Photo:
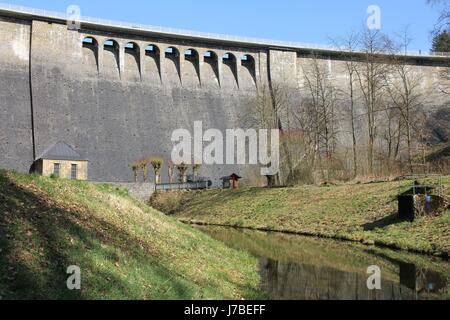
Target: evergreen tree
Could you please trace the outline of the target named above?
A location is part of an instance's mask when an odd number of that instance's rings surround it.
[[[444,31],[435,35],[433,39],[432,46],[432,51],[435,52],[450,52],[450,34],[448,31]]]

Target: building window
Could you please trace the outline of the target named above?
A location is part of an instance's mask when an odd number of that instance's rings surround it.
[[[76,180],[77,178],[77,164],[72,164],[71,167],[71,178],[72,180]]]
[[[58,163],[54,163],[53,174],[57,177],[61,176],[60,175],[60,164]]]

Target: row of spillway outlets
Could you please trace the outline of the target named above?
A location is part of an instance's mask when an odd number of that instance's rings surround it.
[[[144,47],[134,42],[128,42],[121,44],[113,39],[104,40],[101,45],[95,37],[87,36],[82,41],[83,55],[85,67],[94,75],[103,75],[107,78],[113,80],[138,81],[148,82],[156,84],[170,83],[174,85],[190,85],[202,87],[252,88],[256,87],[257,82],[255,57],[251,54],[246,53],[239,56],[235,53],[227,52],[219,56],[215,51],[206,49],[200,50],[189,48],[181,51],[177,46],[157,44],[149,44]]]

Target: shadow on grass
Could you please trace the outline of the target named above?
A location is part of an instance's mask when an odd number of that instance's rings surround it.
[[[88,213],[86,209],[64,207],[39,191],[24,189],[9,178],[5,172],[0,171],[0,299],[120,299],[167,298],[184,298],[189,290],[184,282],[178,281],[180,277],[159,264],[157,251],[148,244],[119,228]],[[124,260],[131,261],[136,265],[150,266],[151,272],[158,284],[165,283],[165,287],[161,286],[161,294],[155,290],[146,293],[142,283],[132,285],[123,279],[123,274],[128,271],[104,267],[104,263],[113,264],[118,262],[117,252],[125,256]],[[69,276],[66,271],[70,265],[78,265],[81,269],[82,290],[67,290],[66,280]],[[166,287],[173,291],[166,293]]]
[[[371,231],[373,230],[382,228],[399,223],[406,221],[405,219],[401,219],[398,214],[399,213],[395,212],[388,216],[382,218],[373,222],[365,224],[363,226],[364,231]]]

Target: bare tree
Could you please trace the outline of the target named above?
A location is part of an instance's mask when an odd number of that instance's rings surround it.
[[[400,43],[396,51],[392,53],[393,71],[394,71],[391,77],[388,75],[385,76],[386,84],[386,88],[394,108],[398,110],[402,120],[405,130],[404,134],[407,147],[409,171],[413,174],[413,127],[416,120],[417,112],[418,108],[423,105],[422,97],[422,93],[420,89],[420,79],[419,75],[415,73],[413,67],[408,64],[406,55],[408,46],[411,41],[407,29],[405,29],[400,36]]]
[[[365,116],[367,120],[368,140],[368,151],[367,155],[369,174],[373,174],[374,170],[374,146],[377,135],[377,114],[384,109],[383,95],[385,83],[384,79],[389,70],[389,66],[386,62],[386,57],[385,55],[388,42],[388,38],[377,30],[370,30],[365,28],[360,35],[359,44],[364,54],[364,60],[355,68],[360,90],[363,98],[363,104],[365,108]]]
[[[414,126],[414,130],[418,136],[419,148],[421,159],[421,163],[424,169],[424,174],[429,173],[428,171],[427,156],[428,143],[427,142],[431,137],[431,131],[427,125],[428,117],[425,112],[418,112],[417,120],[415,122]]]
[[[312,55],[310,62],[306,65],[302,65],[307,91],[308,97],[303,104],[303,113],[300,120],[309,137],[310,143],[314,146],[313,163],[313,168],[318,164],[322,165],[323,155],[327,162],[331,161],[336,148],[336,137],[337,133],[336,126],[336,114],[335,109],[337,98],[337,91],[329,74],[325,66],[319,61],[315,55]]]
[[[349,100],[349,108],[348,112],[350,116],[349,118],[351,130],[353,162],[353,177],[356,177],[358,173],[358,159],[356,123],[357,116],[356,109],[356,69],[355,52],[357,48],[359,35],[352,31],[347,37],[339,41],[333,41],[336,46],[341,50],[345,63],[345,68],[348,78],[343,94]]]
[[[258,89],[255,100],[251,105],[248,113],[244,115],[244,119],[247,124],[253,127],[268,129],[278,129],[280,126],[280,121],[279,116],[286,107],[285,104],[285,92],[281,85],[276,84],[272,85],[272,89],[267,85],[262,84]]]
[[[253,103],[251,103],[248,114],[243,115],[245,123],[250,126],[261,129],[281,129],[280,115],[286,113],[286,99],[287,91],[281,84],[273,84],[269,87],[268,85],[262,85],[258,88],[256,97]],[[269,186],[274,186],[282,184],[283,176],[287,175],[282,164],[280,164],[280,172],[275,176],[268,176],[267,178]],[[281,153],[284,149],[282,147]]]
[[[297,117],[297,112],[299,108],[295,108],[293,95],[298,89],[286,86],[286,84],[277,82],[272,84],[271,86],[263,85],[258,88],[256,98],[251,106],[248,114],[244,115],[244,122],[248,125],[262,129],[279,129],[281,133],[280,136],[280,168],[279,173],[275,176],[268,176],[267,181],[269,186],[295,184],[301,182],[311,182],[306,172],[310,167],[308,160],[308,149],[309,145]]]
[[[440,15],[434,29],[432,33],[435,36],[443,31],[448,32],[450,32],[450,0],[427,0],[427,3],[432,6],[438,7],[442,6]]]
[[[401,118],[397,109],[393,108],[386,107],[384,111],[385,118],[384,129],[382,137],[387,147],[386,153],[387,162],[387,166],[388,172],[392,172],[392,165],[398,157],[400,150],[401,135],[402,123]]]
[[[436,82],[436,85],[442,93],[446,95],[450,95],[450,67],[445,67],[439,74],[439,78]]]

